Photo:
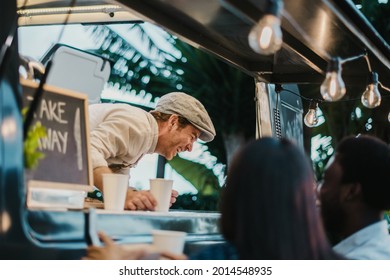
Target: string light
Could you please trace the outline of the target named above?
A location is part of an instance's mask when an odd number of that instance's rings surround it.
[[[364,106],[371,109],[379,106],[381,102],[381,96],[378,89],[378,74],[375,72],[370,72],[369,78],[368,80],[368,84],[365,91],[363,93],[361,97],[361,101]]]
[[[303,101],[310,102],[308,111],[305,116],[304,118],[304,122],[306,126],[311,127],[316,127],[324,123],[325,119],[321,116],[322,114],[319,105],[319,103],[325,102],[324,101],[316,99],[308,98],[288,89],[283,88],[281,84],[276,84],[275,87],[275,91],[278,93],[285,91],[297,96],[301,98]],[[351,98],[353,99],[342,100],[336,101],[339,102],[355,102],[362,99],[360,98]],[[390,92],[390,88],[385,87],[380,81],[378,81],[378,85],[385,90]],[[389,111],[388,118],[389,123],[390,121],[390,113]],[[388,96],[385,97],[390,97],[390,95]]]
[[[248,36],[248,42],[250,47],[256,52],[263,55],[269,55],[274,53],[280,49],[282,45],[283,41],[283,37],[281,27],[281,23],[280,16],[283,6],[283,1],[279,0],[269,0],[267,8],[265,14],[252,28]]]
[[[381,95],[378,89],[378,84],[382,88],[390,92],[390,89],[383,86],[378,79],[378,74],[372,71],[367,51],[366,53],[351,57],[342,59],[339,57],[333,57],[328,63],[325,79],[321,85],[320,90],[322,96],[325,101],[331,102],[338,101],[344,97],[346,93],[346,87],[341,75],[342,73],[342,64],[364,57],[366,60],[369,72],[370,73],[367,86],[360,99],[363,105],[368,108],[373,108],[378,107],[381,103]],[[283,0],[269,0],[265,15],[252,28],[248,36],[248,42],[250,47],[256,52],[263,55],[269,55],[274,53],[281,48],[283,41],[280,16],[283,8]],[[309,109],[304,118],[304,123],[309,127],[314,127],[319,125],[318,116],[318,103],[311,99]],[[279,92],[282,90],[290,91],[282,88],[281,85],[277,85],[279,88]],[[390,123],[390,111],[387,118]],[[303,97],[299,95],[303,99],[308,99]]]
[[[319,121],[318,120],[318,103],[313,101],[312,101],[309,106],[309,109],[307,113],[304,118],[304,122],[306,126],[310,127],[314,127],[318,126]]]
[[[336,101],[340,99],[345,95],[346,91],[345,85],[342,79],[341,74],[341,61],[339,57],[333,57],[328,64],[327,70],[326,77],[324,81],[321,85],[320,90],[322,96],[324,100],[329,101]]]
[[[278,93],[285,91],[297,96],[301,98],[302,100],[310,102],[309,107],[309,109],[304,118],[304,122],[306,126],[311,127],[316,127],[323,123],[324,119],[320,122],[319,119],[319,114],[320,110],[318,105],[321,101],[320,100],[316,100],[305,97],[288,89],[283,88],[281,84],[276,84],[275,87],[275,91]]]
[[[322,96],[325,101],[331,102],[340,100],[344,96],[346,92],[345,85],[342,79],[341,74],[342,71],[341,66],[344,63],[356,60],[360,58],[365,58],[369,74],[368,82],[367,86],[360,99],[362,104],[366,107],[371,109],[380,106],[382,97],[378,89],[378,85],[383,89],[390,92],[390,88],[385,87],[379,80],[377,73],[372,70],[367,51],[366,53],[352,57],[341,59],[338,57],[333,57],[329,63],[327,69],[326,77],[324,81],[321,85],[320,91]],[[390,123],[390,111],[388,117]]]

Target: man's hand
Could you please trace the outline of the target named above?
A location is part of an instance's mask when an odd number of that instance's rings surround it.
[[[171,208],[172,204],[176,202],[176,198],[178,197],[178,192],[176,190],[172,190],[170,202],[170,206]]]
[[[130,188],[129,188],[127,192],[125,205],[125,209],[130,210],[149,210],[154,211],[156,206],[157,206],[157,202],[153,195],[148,191],[143,190],[139,191],[136,191]],[[178,197],[178,193],[176,190],[172,190],[170,202],[170,206],[172,206],[172,204],[176,202],[176,198]]]
[[[131,248],[127,248],[124,246],[117,244],[108,236],[102,232],[98,232],[99,237],[104,244],[102,247],[90,245],[87,249],[86,256],[81,259],[86,260],[135,260],[143,258],[150,253],[152,249],[151,245],[147,244],[135,246]],[[175,256],[173,257],[182,257],[181,255]]]
[[[125,204],[125,209],[130,210],[154,210],[157,204],[156,200],[150,192],[148,191],[143,190],[137,191],[131,188],[130,187],[127,191],[126,199]]]

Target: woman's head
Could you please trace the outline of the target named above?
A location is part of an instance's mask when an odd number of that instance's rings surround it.
[[[263,138],[248,144],[236,154],[229,169],[226,186],[223,193],[221,206],[222,213],[221,226],[225,238],[235,245],[241,258],[246,259],[301,259],[324,258],[317,252],[323,248],[315,248],[316,247],[328,246],[319,221],[315,205],[314,184],[313,174],[309,161],[302,151],[290,141],[271,138]]]

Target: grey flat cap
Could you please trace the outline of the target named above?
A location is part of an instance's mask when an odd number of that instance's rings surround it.
[[[171,114],[176,114],[183,117],[189,121],[193,125],[201,131],[199,138],[200,139],[206,142],[209,142],[213,140],[216,134],[214,126],[207,112],[202,104],[195,98],[189,95],[182,92],[172,92],[162,96],[159,100],[156,106],[155,110],[162,113]]]

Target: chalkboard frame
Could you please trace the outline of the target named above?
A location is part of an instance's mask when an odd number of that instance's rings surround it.
[[[71,90],[57,87],[50,85],[44,85],[41,103],[38,108],[41,106],[43,100],[49,95],[68,100],[71,102],[80,102],[79,120],[81,124],[79,128],[81,131],[80,135],[82,147],[85,156],[80,164],[87,169],[83,173],[85,182],[68,182],[67,180],[73,178],[62,178],[59,180],[46,179],[41,177],[37,178],[35,174],[39,173],[40,164],[36,170],[26,170],[26,179],[28,188],[39,188],[60,189],[73,190],[86,191],[88,192],[93,191],[93,174],[90,153],[90,139],[88,105],[88,99],[86,94],[79,93]],[[39,84],[34,81],[22,79],[21,78],[20,83],[23,89],[23,106],[29,106],[26,102],[26,96],[34,94]],[[58,168],[68,168],[65,166],[61,166],[63,161],[52,162]],[[40,119],[35,116],[34,119],[33,124]],[[43,160],[48,161],[47,154]],[[45,122],[41,123],[45,126]]]

